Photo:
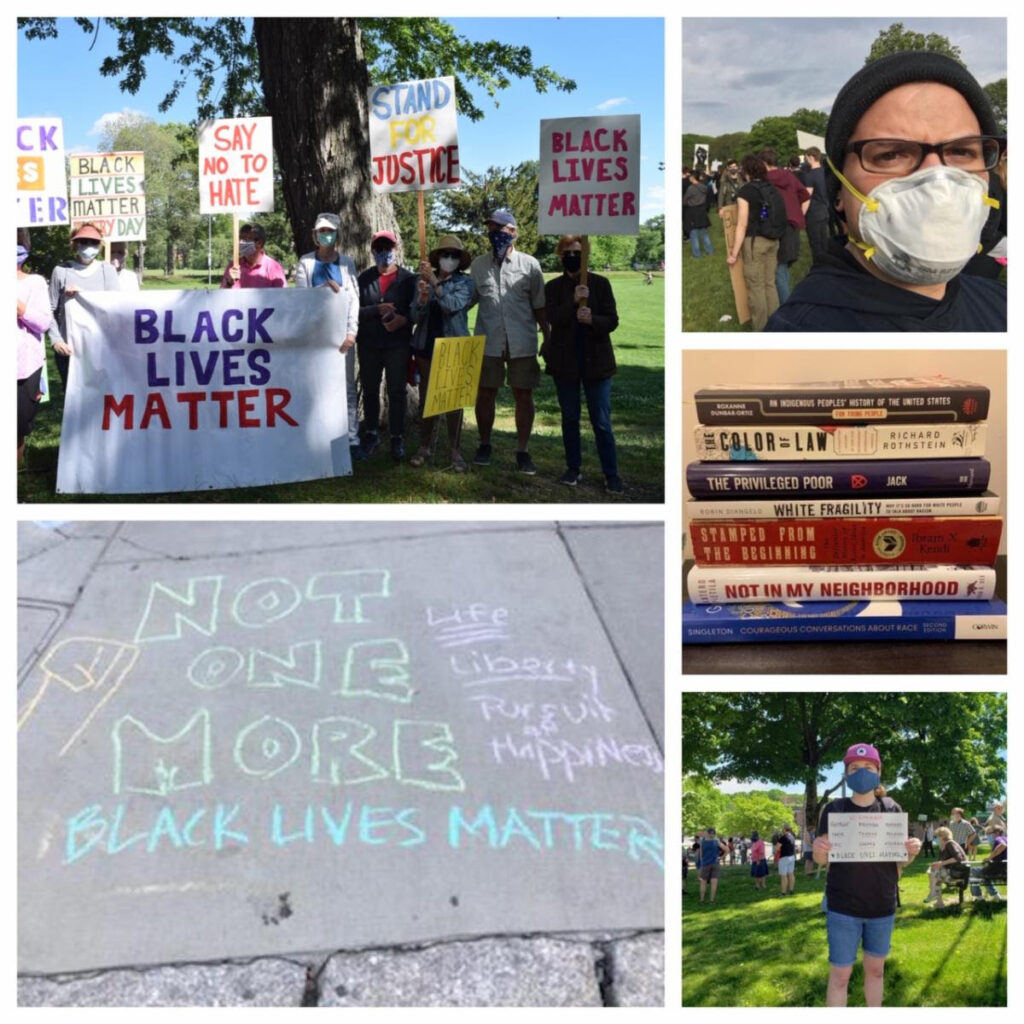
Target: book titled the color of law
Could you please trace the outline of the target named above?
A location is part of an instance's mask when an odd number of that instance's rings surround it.
[[[923,424],[901,423],[894,424],[826,425],[697,426],[694,433],[697,458],[702,461],[782,461],[811,460],[979,457],[984,456],[988,423],[949,423]]]
[[[1001,497],[988,491],[979,495],[965,495],[953,497],[924,496],[832,499],[750,498],[729,500],[713,499],[684,502],[684,508],[689,519],[813,518],[885,516],[938,516],[997,515],[1001,510]]]
[[[696,562],[705,565],[779,565],[919,564],[926,561],[947,564],[968,563],[987,565],[995,564],[1002,528],[1001,517],[919,517],[905,518],[860,518],[760,520],[695,520],[690,523],[690,537]]]
[[[682,643],[687,644],[706,644],[752,642],[886,640],[1005,640],[1007,636],[1007,610],[1003,600],[994,599],[973,601],[865,601],[697,605],[687,601],[682,608]]]
[[[825,421],[838,422],[903,421],[921,423],[957,422],[977,422],[987,419],[990,393],[988,388],[980,384],[943,378],[881,378],[877,379],[816,382],[710,386],[699,389],[694,396],[698,420],[702,424],[778,423],[818,425]]]
[[[979,565],[921,565],[887,566],[868,565],[814,566],[798,565],[725,567],[696,565],[687,576],[688,597],[696,604],[709,604],[776,601],[896,600],[988,600],[994,596],[996,581],[995,568]]]

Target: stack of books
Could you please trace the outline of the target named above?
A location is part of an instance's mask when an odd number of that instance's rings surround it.
[[[1006,605],[995,596],[995,565],[1002,529],[999,497],[987,491],[991,466],[985,458],[989,388],[959,380],[917,378],[703,388],[696,393],[698,461],[686,467],[691,546],[696,564],[687,575],[688,599],[683,606],[683,643],[715,643],[745,641],[913,639],[1006,639]]]

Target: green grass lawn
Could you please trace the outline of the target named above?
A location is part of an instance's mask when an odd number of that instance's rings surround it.
[[[766,892],[756,892],[748,867],[723,867],[716,905],[700,905],[697,871],[691,870],[683,900],[682,935],[682,1006],[824,1006],[828,969],[825,918],[820,910],[824,881],[802,875],[803,864],[797,863],[796,896],[778,896],[778,874],[769,875]],[[922,902],[928,890],[927,860],[920,857],[904,873],[900,885],[902,907],[897,911],[892,949],[886,963],[885,1006],[983,1006],[1006,1006],[1007,950],[1007,903],[965,901],[957,906],[955,894],[946,894],[947,907],[939,909]],[[864,1006],[862,971],[858,962],[849,985],[849,1006]]]
[[[26,446],[25,468],[18,475],[18,498],[20,502],[104,501],[191,502],[520,502],[524,503],[625,501],[659,503],[664,501],[664,279],[658,276],[648,287],[640,273],[610,273],[621,323],[613,338],[619,369],[612,386],[612,420],[616,435],[620,472],[626,484],[625,496],[607,495],[585,409],[583,414],[584,482],[574,489],[556,483],[565,468],[559,410],[553,382],[545,373],[535,395],[537,411],[530,450],[539,475],[523,478],[515,472],[514,410],[509,389],[501,389],[492,441],[494,456],[489,468],[471,467],[467,474],[454,474],[440,450],[436,467],[415,468],[393,462],[383,446],[368,462],[357,464],[352,477],[252,488],[134,496],[71,496],[55,494],[63,393],[52,359],[48,368],[53,399],[41,407]],[[169,278],[155,272],[147,275],[145,288],[205,288],[205,273],[193,272]],[[466,411],[462,450],[469,462],[479,442],[472,411]],[[411,453],[418,445],[419,423],[408,426],[405,444]]]
[[[729,269],[725,262],[727,253],[722,222],[716,212],[712,212],[710,234],[715,253],[712,257],[693,258],[689,242],[683,242],[682,269],[682,296],[683,330],[687,332],[712,331],[752,332],[751,322],[741,325],[737,321]],[[790,279],[792,288],[806,275],[811,265],[811,253],[806,234],[801,232],[800,259],[790,267]],[[727,315],[732,319],[721,323],[722,315]]]

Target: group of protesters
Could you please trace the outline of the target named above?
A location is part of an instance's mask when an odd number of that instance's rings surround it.
[[[483,363],[475,404],[478,444],[471,461],[480,468],[492,464],[492,434],[499,391],[506,382],[513,395],[516,439],[515,468],[523,476],[538,473],[528,449],[535,419],[534,391],[541,383],[540,355],[555,384],[560,409],[566,468],[558,482],[573,487],[582,481],[581,403],[586,402],[606,492],[624,494],[611,418],[611,379],[617,370],[611,336],[619,324],[615,301],[608,278],[590,273],[581,281],[583,238],[563,235],[555,247],[563,272],[546,283],[538,260],[516,249],[517,221],[513,211],[500,207],[489,214],[484,228],[491,251],[473,259],[457,236],[443,235],[415,272],[401,265],[399,240],[392,231],[377,231],[369,243],[370,266],[360,272],[353,257],[339,251],[340,218],[330,211],[318,214],[312,228],[313,249],[301,256],[294,272],[294,287],[331,289],[345,334],[339,349],[346,362],[349,445],[354,462],[366,462],[383,445],[382,426],[387,430],[391,458],[418,468],[432,461],[442,416],[422,418],[417,447],[410,458],[406,452],[407,385],[418,378],[421,408],[426,395],[436,338],[469,337],[469,310],[477,306],[475,334],[486,337]],[[111,243],[109,262],[98,259],[104,239],[96,224],[78,224],[71,237],[72,258],[55,268],[49,282],[22,269],[30,254],[27,233],[18,232],[19,409],[18,462],[45,385],[43,339],[50,334],[57,370],[65,386],[73,350],[67,339],[66,307],[79,291],[138,291],[139,281],[125,266],[125,243]],[[266,252],[266,231],[260,224],[245,224],[239,232],[238,263],[230,261],[221,280],[221,288],[275,288],[289,284],[283,267]],[[468,468],[462,449],[462,410],[444,414],[451,470],[463,474]],[[382,421],[380,398],[382,381],[387,397],[386,426]],[[360,394],[364,419],[358,420]]]

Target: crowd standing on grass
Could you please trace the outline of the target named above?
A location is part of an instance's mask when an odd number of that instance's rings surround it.
[[[515,405],[515,468],[526,477],[538,473],[528,449],[535,418],[534,392],[541,382],[539,354],[555,383],[561,413],[566,469],[559,482],[573,487],[582,481],[581,396],[585,400],[607,493],[624,494],[611,418],[611,379],[617,369],[610,336],[619,324],[615,301],[608,278],[590,273],[586,285],[580,281],[581,237],[563,236],[556,250],[564,272],[547,285],[538,260],[516,250],[517,222],[513,211],[501,207],[489,214],[483,228],[490,251],[473,260],[457,236],[444,236],[415,272],[402,266],[397,236],[380,230],[370,240],[368,266],[360,273],[353,258],[339,251],[340,218],[334,213],[319,213],[312,227],[313,249],[300,257],[293,271],[295,288],[327,288],[334,292],[345,337],[339,348],[345,362],[349,445],[354,462],[366,462],[381,446],[380,382],[386,382],[388,449],[394,462],[404,462],[408,383],[418,383],[421,405],[427,389],[436,338],[469,336],[469,310],[477,306],[475,333],[485,337],[485,355],[474,408],[479,443],[472,460],[478,468],[490,465],[497,396],[504,383],[510,387]],[[100,258],[104,235],[95,223],[78,224],[71,237],[72,258],[57,266],[50,277],[46,310],[37,309],[40,285],[47,292],[45,279],[22,271],[32,243],[26,230],[18,230],[19,423],[18,462],[45,386],[45,335],[51,338],[55,363],[65,388],[72,351],[66,340],[66,307],[81,290],[139,291],[139,278],[126,267],[127,245],[122,240],[109,242],[109,263]],[[266,228],[253,222],[239,228],[238,264],[229,260],[219,283],[223,289],[278,288],[289,285],[283,267],[266,252]],[[445,414],[451,460],[446,466],[461,474],[468,469],[462,450],[462,411]],[[408,463],[420,468],[432,457],[440,420],[422,420],[418,447]],[[360,394],[364,416],[359,420]]]

